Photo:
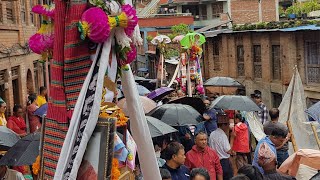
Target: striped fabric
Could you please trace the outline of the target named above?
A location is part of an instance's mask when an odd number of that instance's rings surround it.
[[[71,117],[71,111],[67,110],[73,108],[77,100],[81,88],[91,64],[89,48],[87,43],[80,40],[80,35],[77,28],[77,23],[80,19],[82,14],[87,8],[87,0],[68,0],[68,2],[61,0],[55,0],[55,37],[53,58],[50,69],[51,73],[50,96],[47,118],[45,126],[44,149],[44,179],[53,179],[59,156],[69,125],[68,121]]]

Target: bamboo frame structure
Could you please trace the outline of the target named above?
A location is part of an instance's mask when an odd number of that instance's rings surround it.
[[[293,96],[295,84],[296,79],[297,67],[298,66],[295,66],[294,71],[293,83],[291,92],[290,101],[288,113],[288,117],[286,122],[289,132],[291,135],[291,140],[293,147],[295,153],[298,150],[297,147],[296,141],[292,132],[293,132],[290,120],[292,106]]]

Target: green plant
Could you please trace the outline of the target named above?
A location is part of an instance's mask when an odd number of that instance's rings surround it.
[[[167,34],[168,37],[172,40],[178,35],[175,34]]]
[[[256,24],[256,28],[259,29],[265,29],[266,27],[266,23],[264,22],[259,22],[261,23]]]
[[[182,24],[175,25],[171,27],[171,31],[174,32],[172,33],[178,35],[182,35],[186,34],[190,32],[192,32],[192,31],[188,25],[186,24],[180,23]]]
[[[295,7],[293,6],[291,6],[287,8],[285,12],[287,16],[290,14],[294,14],[295,12]]]
[[[301,26],[302,24],[303,23],[299,20],[295,22],[295,27]]]
[[[154,37],[150,35],[148,35],[146,39],[148,41],[146,42],[151,42]]]
[[[165,51],[164,55],[165,59],[170,59],[171,57],[175,57],[179,56],[179,50],[171,48],[169,48]]]

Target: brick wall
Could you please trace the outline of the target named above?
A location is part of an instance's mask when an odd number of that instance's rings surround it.
[[[235,24],[239,24],[250,23],[259,22],[259,4],[258,0],[232,0],[231,3],[231,17],[233,21]],[[262,17],[262,21],[268,22],[277,20],[276,19],[276,13],[275,0],[261,0]]]
[[[293,67],[297,64],[302,81],[305,86],[305,96],[311,98],[316,99],[320,99],[320,84],[306,84],[305,65],[305,41],[314,40],[320,41],[320,32],[264,32],[262,33],[248,32],[242,33],[222,34],[217,37],[222,41],[219,51],[220,52],[219,56],[222,63],[221,71],[215,70],[212,52],[212,38],[207,38],[207,41],[205,45],[207,52],[204,56],[204,76],[206,79],[217,76],[227,76],[235,78],[246,87],[246,92],[249,96],[255,89],[259,89],[262,93],[263,99],[268,108],[272,108],[272,93],[276,93],[284,95],[292,77],[293,73]],[[280,45],[281,80],[275,80],[272,76],[272,45]],[[262,78],[255,78],[253,70],[253,45],[261,45]],[[237,45],[243,45],[244,52],[245,77],[238,77],[237,73],[237,60],[236,53]]]
[[[15,104],[20,104],[25,107],[26,105],[28,93],[32,93],[33,92],[38,93],[38,88],[44,85],[43,65],[37,63],[37,69],[35,72],[34,66],[34,62],[40,59],[40,56],[34,53],[29,53],[25,54],[22,50],[18,49],[18,50],[10,54],[0,53],[0,72],[5,72],[4,78],[0,85],[0,91],[2,98],[6,99],[7,105],[7,115],[11,115],[13,106]],[[30,36],[34,34],[37,30],[40,23],[37,15],[33,15],[33,21],[30,14],[31,8],[30,0],[25,0],[25,10],[26,14],[25,22],[22,21],[21,16],[21,5],[22,5],[20,0],[13,2],[13,16],[14,22],[10,24],[7,20],[6,11],[6,1],[0,1],[1,5],[0,13],[1,13],[2,20],[0,23],[0,49],[10,48],[13,46],[19,47],[19,44],[23,46],[27,43]],[[18,67],[18,75],[17,77],[18,87],[14,89],[12,68]],[[19,97],[18,98],[14,96],[14,90]],[[38,1],[32,0],[33,5]],[[19,99],[19,102],[15,102],[14,99]],[[36,83],[39,87],[35,87]]]

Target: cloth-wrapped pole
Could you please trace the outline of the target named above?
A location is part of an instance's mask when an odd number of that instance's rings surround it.
[[[149,180],[160,180],[161,178],[156,158],[150,133],[145,116],[139,96],[132,72],[130,66],[128,70],[122,70],[122,78],[121,80],[124,94],[127,100],[127,106],[129,110],[129,114],[130,120],[131,130],[133,137],[136,142],[138,149],[138,153],[139,157],[140,165],[144,179]]]

